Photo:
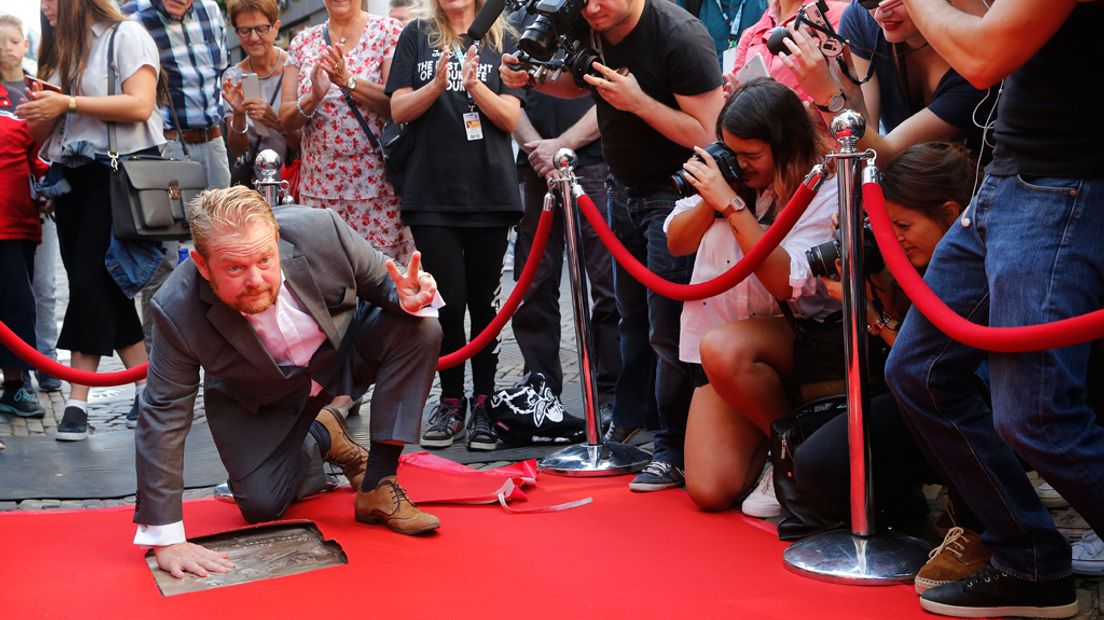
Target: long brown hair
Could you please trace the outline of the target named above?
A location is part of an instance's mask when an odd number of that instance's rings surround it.
[[[954,222],[954,217],[949,217],[944,205],[948,202],[955,203],[960,211],[968,205],[974,192],[974,181],[975,161],[971,152],[961,144],[941,142],[931,142],[911,146],[900,153],[887,165],[882,181],[885,198],[920,213],[939,224],[946,230]]]
[[[112,0],[57,0],[57,26],[52,28],[44,17],[42,23],[42,37],[39,49],[38,76],[45,80],[57,74],[63,91],[76,95],[79,90],[79,84],[73,84],[84,72],[87,65],[91,41],[91,27],[94,23],[101,22],[111,25],[125,21],[126,17],[121,13]]]
[[[734,92],[722,109],[717,125],[718,138],[723,140],[722,129],[742,139],[760,140],[769,144],[775,168],[775,177],[771,188],[775,195],[775,210],[785,205],[813,166],[821,161],[828,148],[825,142],[816,129],[800,100],[789,88],[769,78],[760,78],[742,85]]]

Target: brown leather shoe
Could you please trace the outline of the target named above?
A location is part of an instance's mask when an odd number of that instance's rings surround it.
[[[397,482],[395,475],[381,479],[375,491],[358,491],[355,500],[355,517],[358,522],[367,523],[382,523],[394,531],[410,535],[428,532],[438,528],[441,523],[438,518],[417,508],[409,499],[405,492]]]
[[[987,566],[992,553],[981,543],[979,535],[975,531],[953,526],[947,533],[942,543],[930,553],[929,560],[916,574],[914,585],[916,591],[919,595],[931,588],[953,582],[974,574]]]
[[[324,407],[315,419],[325,427],[330,437],[330,450],[323,456],[323,460],[337,464],[342,470],[354,490],[359,491],[366,471],[369,452],[358,444],[348,435],[345,421],[343,417],[329,407]]]

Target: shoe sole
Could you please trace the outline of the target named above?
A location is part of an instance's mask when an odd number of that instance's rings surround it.
[[[636,492],[651,492],[679,488],[683,486],[683,483],[640,483],[630,482],[629,487],[630,490]]]
[[[130,420],[129,417],[126,421],[126,428],[129,429],[135,429],[137,426],[137,419],[133,420]]]
[[[1075,574],[1079,576],[1097,577],[1104,576],[1104,562],[1097,562],[1092,565],[1082,564],[1075,560],[1073,562],[1072,569]]]
[[[497,449],[497,442],[492,443],[477,441],[469,441],[467,445],[467,450],[486,451],[493,451]]]
[[[0,405],[0,413],[5,413],[26,419],[40,419],[45,417],[45,408],[32,413],[23,412],[7,405]]]
[[[463,432],[460,433],[450,438],[444,439],[427,439],[423,438],[420,442],[421,447],[434,448],[442,448],[449,447],[464,436]]]
[[[59,441],[64,441],[73,442],[86,440],[89,436],[88,430],[83,432],[57,432],[54,438]]]
[[[1003,617],[1056,618],[1069,618],[1074,616],[1079,612],[1077,601],[1064,605],[1043,607],[1033,606],[1004,606],[982,607],[965,607],[941,603],[921,598],[919,603],[923,609],[933,613],[955,617],[974,618]]]
[[[1066,538],[1069,543],[1077,543],[1090,529],[1072,529],[1059,527],[1057,529],[1060,534]]]
[[[355,520],[360,523],[372,525],[382,525],[394,532],[407,535],[417,535],[430,532],[439,528],[439,524],[425,527],[415,530],[411,530],[405,531],[392,528],[389,526],[382,520],[369,516],[363,517],[359,515],[355,516]]]
[[[741,507],[741,511],[744,515],[755,518],[766,519],[780,516],[781,512],[780,506],[775,505],[772,509],[761,509],[761,507],[753,507],[749,510]]]
[[[953,582],[949,580],[945,581],[928,580],[923,578],[917,577],[914,581],[914,589],[918,595],[922,594],[932,588],[951,583]]]

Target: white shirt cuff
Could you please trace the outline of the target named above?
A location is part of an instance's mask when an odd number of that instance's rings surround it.
[[[187,541],[186,539],[183,521],[178,521],[173,523],[162,525],[139,525],[132,543],[143,546],[167,546]]]
[[[439,314],[438,309],[444,306],[445,303],[438,290],[435,294],[433,299],[430,304],[416,311],[412,312],[403,307],[404,311],[414,316],[425,318],[438,318]]]

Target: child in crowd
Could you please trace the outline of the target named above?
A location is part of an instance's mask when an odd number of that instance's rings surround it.
[[[839,304],[829,298],[822,284],[810,271],[803,251],[833,237],[830,215],[838,200],[835,178],[826,180],[794,227],[754,274],[736,287],[714,298],[685,303],[681,319],[680,360],[701,365],[690,409],[686,438],[686,484],[691,497],[702,510],[724,510],[748,493],[764,466],[770,422],[791,413],[786,385],[793,367],[794,330],[778,304],[787,304],[796,322],[822,322],[839,313]],[[724,178],[713,157],[698,147],[698,157],[684,164],[686,179],[701,196],[679,202],[667,221],[668,244],[673,256],[697,253],[691,283],[712,279],[735,264],[760,238],[815,164],[827,151],[796,93],[772,79],[759,79],[740,86],[728,101],[717,123],[723,141],[740,165],[740,181],[730,185]],[[777,515],[777,503],[754,501],[743,503],[744,512],[758,516]]]
[[[41,239],[41,226],[37,204],[31,194],[32,179],[45,173],[46,165],[37,156],[38,148],[31,137],[27,123],[14,115],[13,108],[26,100],[22,59],[28,48],[21,21],[10,15],[0,13],[0,151],[0,292],[0,320],[28,344],[35,345],[35,303],[32,285],[35,248]],[[5,347],[0,346],[0,368],[4,372],[3,391],[0,397],[0,412],[30,418],[41,418],[45,413],[33,391],[29,390],[29,366]]]

